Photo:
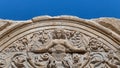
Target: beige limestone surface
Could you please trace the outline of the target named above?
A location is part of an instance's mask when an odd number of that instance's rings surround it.
[[[1,19],[0,22],[0,68],[120,68],[120,19],[114,18],[104,17],[93,19],[83,19],[75,16],[71,16],[64,15],[60,16],[57,16],[53,17],[49,16],[41,16],[35,17],[29,20],[23,21],[5,20]]]

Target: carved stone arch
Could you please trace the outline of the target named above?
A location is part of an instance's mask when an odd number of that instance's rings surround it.
[[[1,23],[0,28],[0,56],[0,61],[4,61],[6,62],[1,62],[1,68],[15,68],[13,67],[20,68],[18,67],[23,68],[23,67],[28,68],[87,68],[85,67],[92,68],[99,68],[104,67],[115,68],[119,68],[120,66],[120,37],[119,32],[115,32],[120,30],[118,29],[114,30],[108,27],[107,28],[105,23],[105,25],[100,23],[101,22],[107,23],[103,20],[99,20],[99,19],[92,20],[82,19],[77,17],[71,16],[60,16],[56,17],[44,16],[40,16],[38,17],[34,17],[33,19],[25,21],[19,21],[1,20],[0,23]],[[117,28],[115,27],[111,25],[112,27]]]

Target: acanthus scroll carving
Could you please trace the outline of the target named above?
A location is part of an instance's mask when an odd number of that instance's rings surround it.
[[[10,45],[1,52],[1,54],[6,56],[7,54],[7,58],[9,55],[9,63],[7,64],[5,57],[1,57],[0,60],[0,68],[120,68],[120,60],[119,56],[116,55],[116,52],[96,38],[90,36],[85,34],[78,31],[73,30],[61,29],[50,29],[48,30],[43,30],[32,33],[21,38],[17,40]]]

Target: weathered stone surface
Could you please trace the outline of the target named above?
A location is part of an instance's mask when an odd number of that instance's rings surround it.
[[[97,22],[102,25],[105,26],[105,27],[110,29],[119,34],[120,34],[120,19],[114,18],[100,18],[96,19],[93,19],[93,21]]]
[[[119,19],[110,18],[106,18],[90,19],[91,20],[86,19],[82,19],[77,17],[71,16],[58,16],[54,17],[46,16],[39,16],[27,21],[22,21],[2,20],[0,22],[0,68],[120,68],[120,23]]]

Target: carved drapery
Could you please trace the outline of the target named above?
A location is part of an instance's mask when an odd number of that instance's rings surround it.
[[[10,23],[14,21],[2,21],[4,22],[8,22],[4,25],[3,23],[4,28],[1,27],[0,42],[0,68],[120,68],[120,41],[119,37],[120,35],[109,29],[99,24],[94,21],[80,19],[75,17],[68,16],[54,17],[50,17],[44,16],[46,17],[37,17],[25,22],[12,23]]]

